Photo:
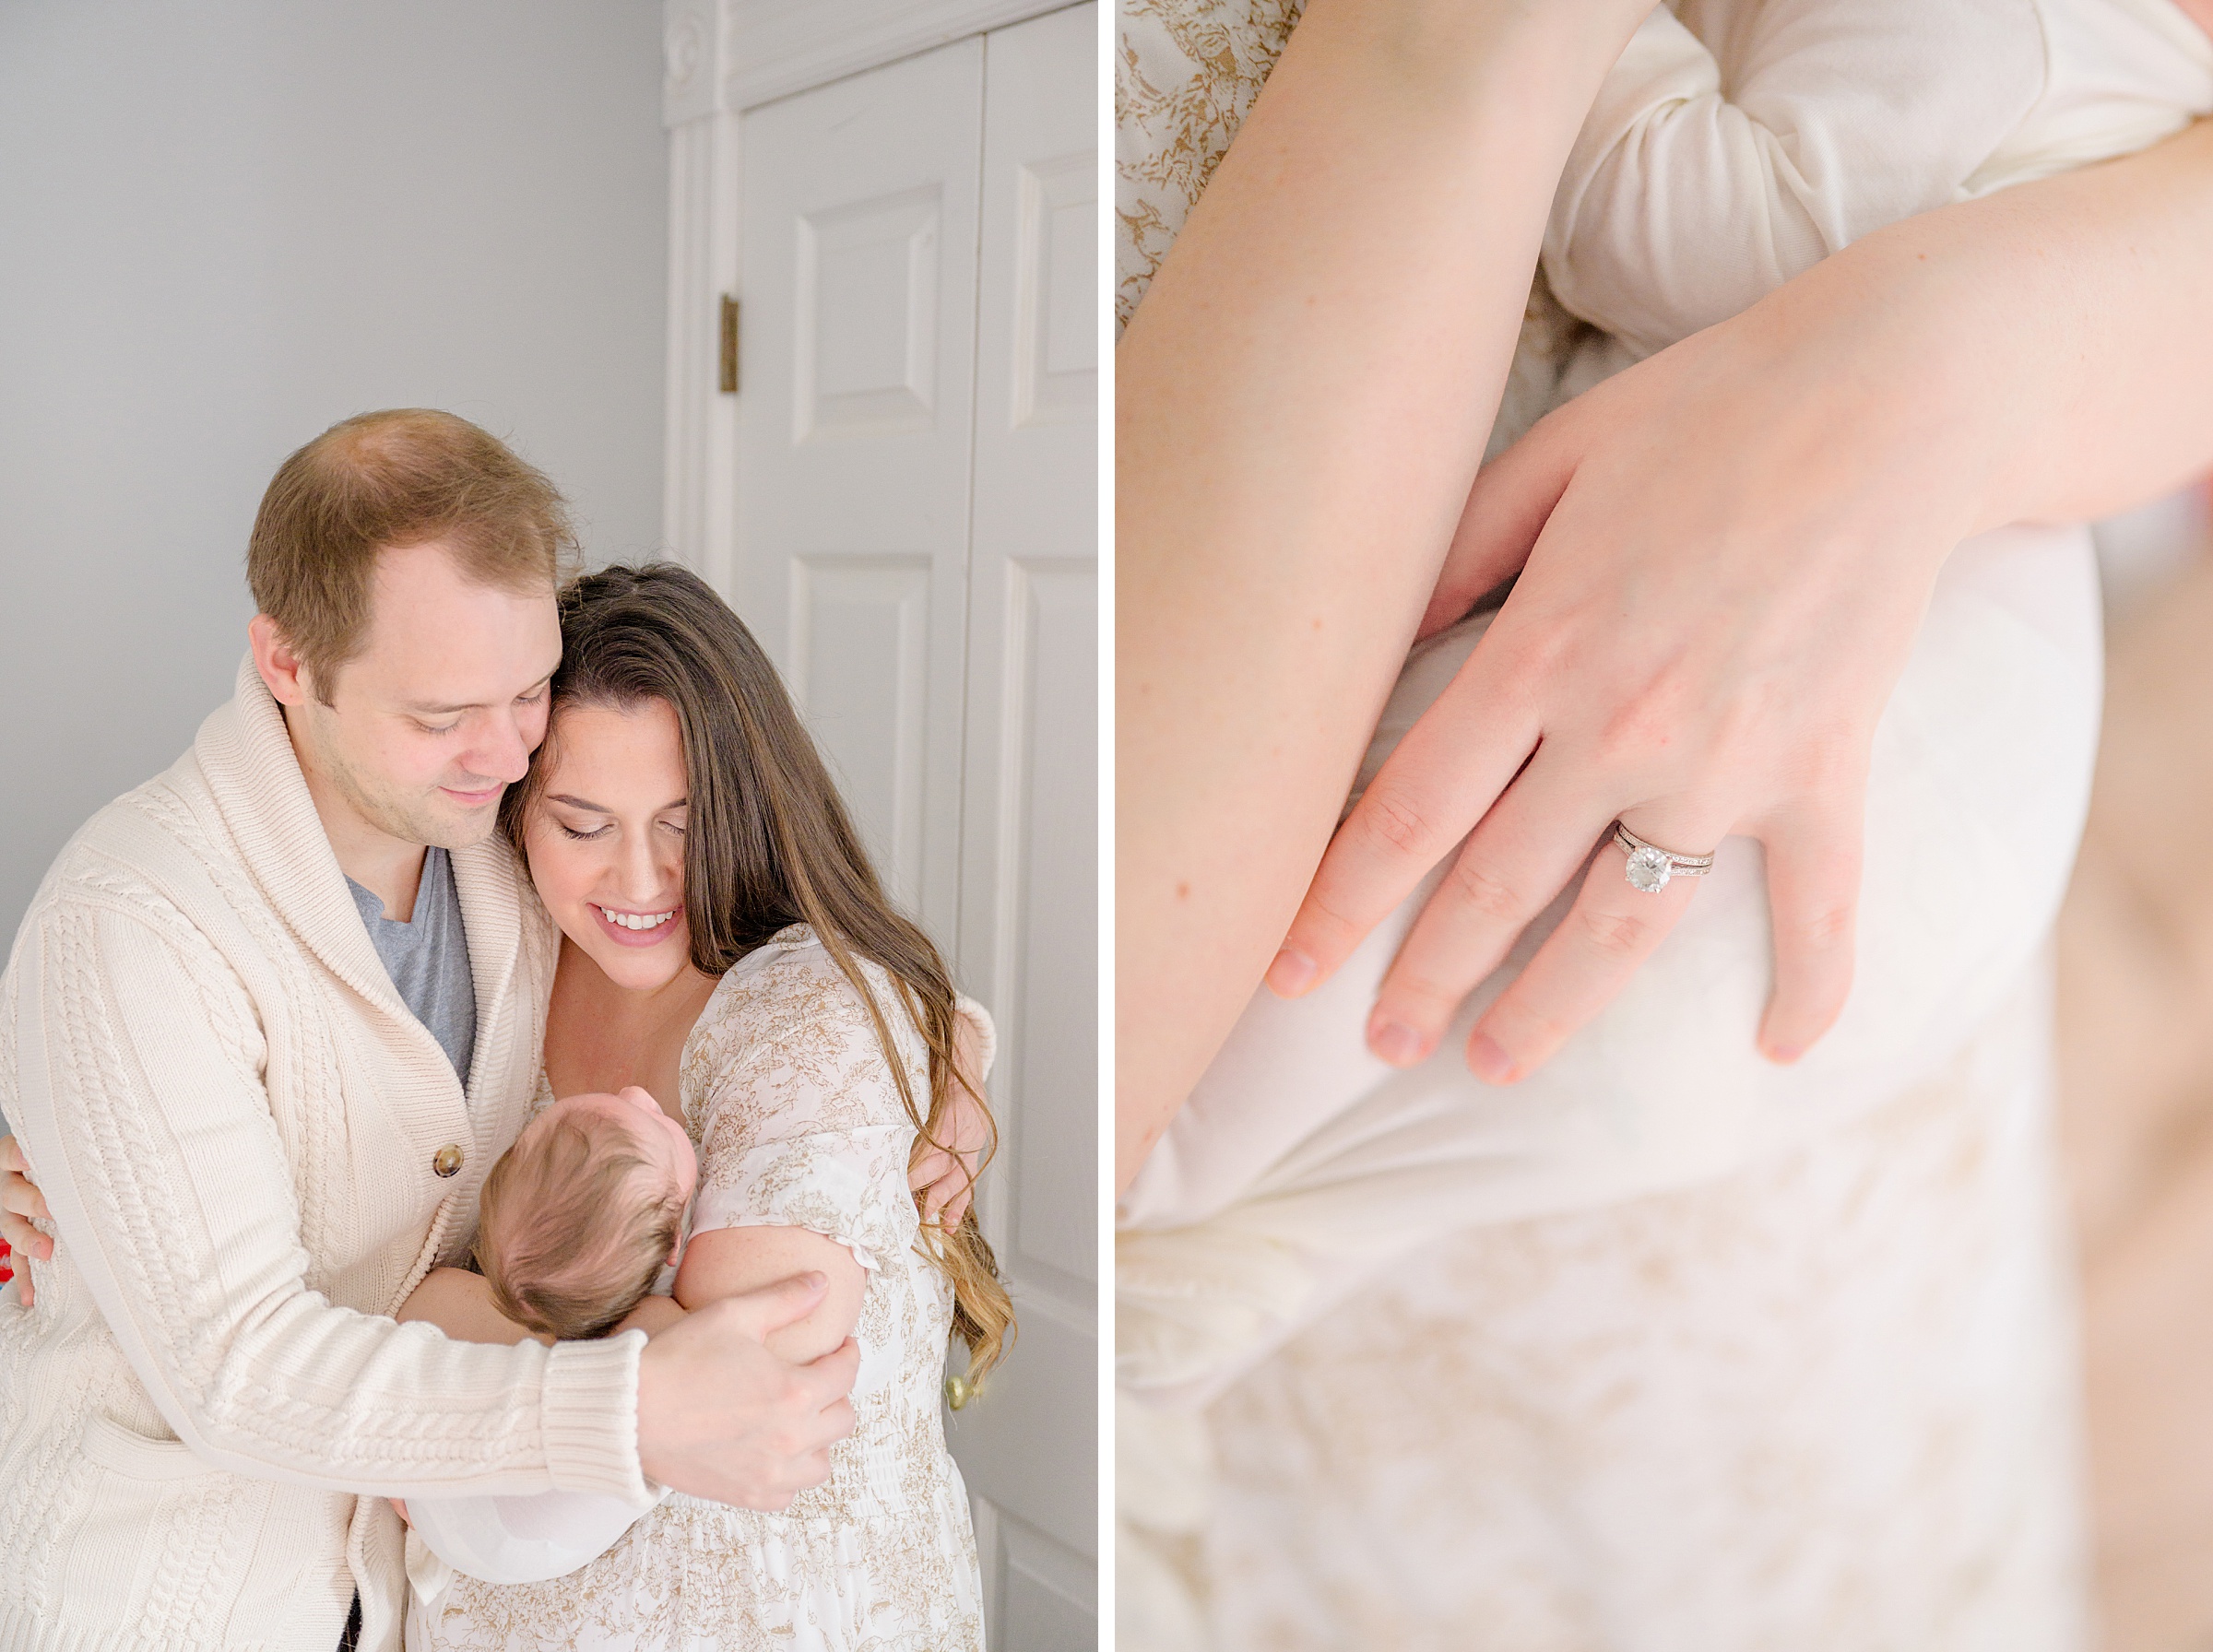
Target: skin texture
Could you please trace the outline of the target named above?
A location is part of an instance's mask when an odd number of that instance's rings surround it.
[[[387,917],[409,922],[425,845],[467,848],[491,835],[504,786],[521,778],[547,725],[547,684],[562,652],[558,622],[548,591],[516,592],[483,585],[466,577],[444,544],[433,542],[380,552],[373,583],[370,621],[358,654],[318,684],[266,614],[250,621],[249,637],[256,669],[283,710],[295,751],[341,869],[384,900]]]
[[[910,1170],[910,1186],[917,1193],[924,1224],[950,1229],[959,1227],[972,1201],[976,1179],[984,1153],[992,1144],[992,1132],[983,1111],[957,1092],[938,1130],[945,1145],[937,1148],[918,1139]],[[973,1028],[964,1019],[955,1022],[954,1058],[957,1072],[973,1077],[983,1070],[981,1047]]]
[[[1851,247],[1737,318],[1663,352],[1559,413],[1468,489],[1524,289],[1535,232],[1499,168],[1557,171],[1539,110],[1510,144],[1444,117],[1424,96],[1379,115],[1359,99],[1384,24],[1352,2],[1312,9],[1130,327],[1121,351],[1118,853],[1118,1174],[1126,1186],[1261,976],[1287,996],[1311,989],[1470,828],[1483,825],[1402,953],[1369,1032],[1386,1059],[1414,1060],[1434,1045],[1447,1009],[1581,864],[1611,819],[1689,853],[1742,831],[1768,844],[1778,923],[1778,985],[1761,1045],[1789,1060],[1825,1031],[1848,988],[1865,751],[1941,560],[1962,537],[2016,520],[2077,520],[2146,499],[2213,458],[2213,335],[2194,273],[2213,266],[2213,138],[2201,127],[2142,155],[1934,213]],[[1508,1080],[1530,1071],[1617,991],[1698,889],[1680,882],[1655,899],[1628,890],[1615,852],[1562,933],[1477,1028],[1467,1054],[1478,1073]],[[1484,644],[1313,871],[1403,648],[1527,561],[1529,569]],[[1580,112],[1590,84],[1511,31],[1466,42],[1515,68],[1513,96]],[[1444,241],[1437,219],[1484,226],[1485,245]],[[1416,341],[1400,332],[1405,314],[1449,319]],[[1391,192],[1412,179],[1425,213]]]

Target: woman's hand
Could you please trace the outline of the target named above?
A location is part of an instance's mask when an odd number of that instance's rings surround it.
[[[909,1187],[916,1195],[925,1225],[939,1225],[948,1232],[959,1226],[969,1207],[982,1158],[995,1139],[991,1120],[975,1097],[982,1091],[983,1055],[976,1032],[965,1016],[955,1016],[955,1082],[938,1132],[941,1146],[917,1135],[910,1158]]]
[[[1869,405],[1771,389],[1825,382],[1788,355],[1806,343],[1765,318],[1701,335],[1594,390],[1548,419],[1478,478],[1423,630],[1439,630],[1527,560],[1507,604],[1451,685],[1406,736],[1334,839],[1269,979],[1288,993],[1322,977],[1466,837],[1386,977],[1367,1030],[1374,1052],[1399,1066],[1427,1058],[1458,1006],[1586,862],[1617,817],[1636,834],[1683,855],[1707,855],[1728,834],[1756,837],[1767,848],[1778,974],[1760,1047],[1776,1060],[1793,1060],[1831,1024],[1849,989],[1863,796],[1874,727],[1909,653],[1931,583],[1970,509],[1914,452],[1929,439],[1916,409],[1882,406],[1879,386],[1862,387]],[[1602,845],[1571,913],[1473,1031],[1466,1056],[1476,1075],[1497,1084],[1526,1076],[1619,991],[1695,897],[1696,879],[1675,879],[1655,895],[1628,884],[1623,850]]]
[[[26,1309],[33,1304],[34,1292],[29,1262],[31,1258],[52,1259],[54,1241],[30,1225],[33,1218],[51,1221],[51,1213],[40,1190],[28,1179],[29,1164],[18,1141],[11,1136],[0,1137],[0,1239],[5,1239],[15,1257],[14,1278],[20,1303]]]

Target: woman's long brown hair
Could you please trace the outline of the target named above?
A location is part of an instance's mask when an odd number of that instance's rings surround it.
[[[773,664],[732,609],[699,576],[674,563],[610,567],[575,578],[560,594],[563,655],[551,686],[555,718],[565,705],[627,707],[657,699],[671,706],[680,726],[688,787],[684,903],[694,967],[716,977],[786,926],[806,923],[860,996],[910,1117],[932,1146],[951,1148],[942,1132],[956,1083],[990,1115],[982,1096],[956,1068],[954,988],[938,949],[887,898],[832,781]],[[1014,1332],[1011,1302],[972,1208],[951,1233],[929,1228],[929,1253],[955,1292],[953,1333],[968,1346],[970,1378],[979,1380],[1002,1355]],[[929,1096],[916,1096],[883,1009],[859,967],[864,959],[884,971],[928,1048]],[[518,849],[544,773],[542,758],[502,802],[501,825]]]

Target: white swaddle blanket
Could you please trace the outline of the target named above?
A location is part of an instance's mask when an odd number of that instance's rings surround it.
[[[1837,1028],[1795,1068],[1773,1068],[1754,1048],[1771,970],[1763,867],[1756,844],[1729,839],[1682,922],[1621,997],[1539,1072],[1509,1090],[1484,1087],[1461,1062],[1466,1031],[1566,909],[1564,894],[1469,1002],[1430,1062],[1399,1072],[1367,1054],[1362,1032],[1382,974],[1429,890],[1409,898],[1325,988],[1293,1003],[1260,991],[1123,1204],[1117,1265],[1118,1375],[1127,1394],[1125,1481],[1166,1520],[1201,1449],[1159,1413],[1198,1408],[1383,1265],[1450,1232],[1690,1185],[1876,1103],[1941,1068],[2006,999],[2036,960],[2064,891],[2085,809],[2098,724],[2101,656],[2094,564],[2082,529],[2013,527],[1959,547],[1937,582],[1924,628],[1876,734],[1870,783],[1855,988]],[[1923,209],[2143,147],[2213,110],[2213,43],[2167,0],[1690,0],[1651,17],[1611,75],[1572,153],[1547,230],[1541,280],[1492,445],[1495,453],[1556,403],[1650,351],[1732,314],[1854,237]],[[1474,645],[1488,618],[1479,617],[1415,650],[1361,771],[1363,785]]]

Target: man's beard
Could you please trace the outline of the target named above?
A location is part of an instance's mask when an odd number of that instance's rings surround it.
[[[494,805],[468,816],[440,811],[431,796],[408,797],[373,792],[340,756],[326,751],[325,768],[331,783],[363,819],[396,840],[452,850],[470,848],[485,841],[496,828],[498,810]]]

